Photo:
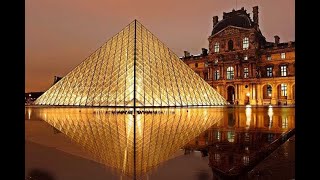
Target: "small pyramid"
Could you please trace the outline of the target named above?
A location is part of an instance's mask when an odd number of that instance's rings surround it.
[[[88,106],[115,107],[170,107],[193,106],[203,106],[226,105],[227,103],[223,97],[188,66],[163,43],[140,23],[136,19],[104,44],[64,77],[50,88],[41,96],[35,102],[36,105]]]

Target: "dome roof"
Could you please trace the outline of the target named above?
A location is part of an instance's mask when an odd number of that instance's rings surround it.
[[[229,26],[233,26],[245,28],[249,28],[253,27],[253,23],[250,18],[248,14],[237,11],[229,13],[224,14],[224,15],[223,19],[216,24],[213,28],[211,36],[212,35],[213,35],[225,28]]]

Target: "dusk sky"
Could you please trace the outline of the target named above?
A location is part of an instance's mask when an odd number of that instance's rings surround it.
[[[26,40],[25,45],[26,50],[25,59],[26,70],[25,79],[25,92],[38,91],[45,91],[52,85],[54,76],[64,76],[110,38],[135,19],[140,22],[179,56],[182,56],[184,50],[188,50],[192,54],[197,54],[201,53],[201,48],[208,48],[208,38],[212,30],[212,17],[217,15],[221,21],[223,12],[228,12],[236,8],[236,0],[120,0],[46,0],[26,0],[25,29]],[[237,0],[237,9],[244,7],[252,18],[252,6],[259,6],[259,26],[267,41],[274,41],[274,35],[280,36],[280,42],[295,41],[295,0]]]

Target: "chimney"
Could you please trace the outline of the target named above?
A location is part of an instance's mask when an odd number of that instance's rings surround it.
[[[213,28],[218,22],[218,16],[213,16]]]
[[[275,46],[277,46],[278,45],[280,41],[280,37],[276,35],[275,37],[274,35],[275,41]]]
[[[206,48],[202,48],[202,55],[206,55],[204,56],[208,55],[208,50]]]
[[[259,21],[258,12],[259,14],[258,10],[258,6],[254,6],[253,9],[253,21],[258,27],[259,25]]]
[[[184,51],[184,57],[190,57],[190,52],[186,51]]]
[[[57,83],[61,78],[62,80],[62,77],[54,76],[54,83],[53,84]]]

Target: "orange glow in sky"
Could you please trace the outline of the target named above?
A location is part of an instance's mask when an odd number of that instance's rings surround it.
[[[236,8],[236,0],[201,0],[197,1],[191,0],[93,0],[56,0],[52,1],[46,0],[26,0],[26,6],[25,29],[26,39],[25,46],[26,50],[25,61],[26,66],[25,83],[26,84],[25,91],[45,91],[52,85],[54,76],[64,76],[104,43],[115,34],[135,19],[140,22],[179,56],[182,56],[184,50],[188,50],[192,54],[201,54],[201,48],[208,48],[208,38],[212,30],[212,17],[217,15],[221,21],[223,12],[228,12]],[[237,9],[244,7],[252,18],[252,6],[259,6],[259,22],[261,31],[268,41],[274,41],[273,35],[280,35],[280,42],[295,41],[295,10],[294,0],[237,0]]]

